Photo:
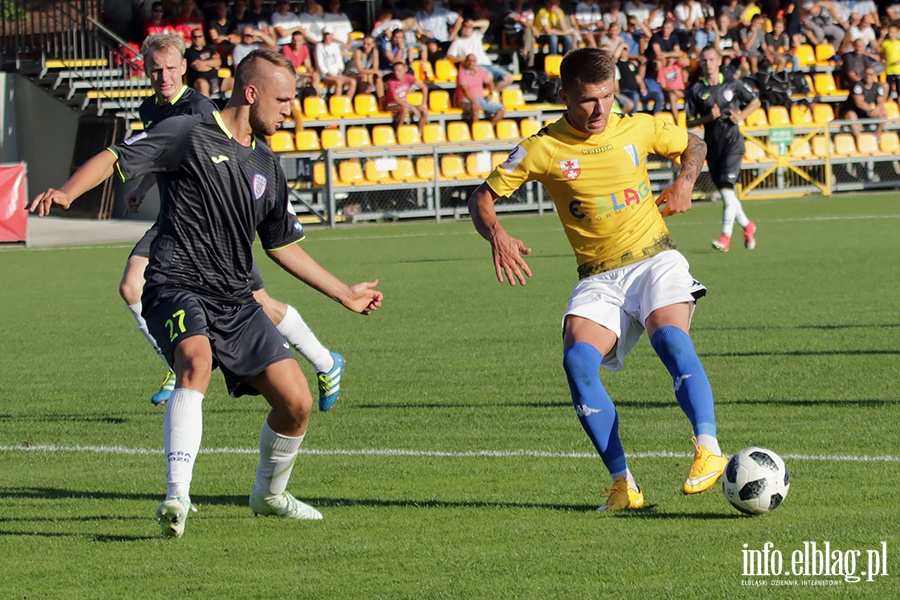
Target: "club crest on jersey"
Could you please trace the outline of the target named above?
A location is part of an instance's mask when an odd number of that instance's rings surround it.
[[[580,176],[581,172],[579,161],[576,159],[571,159],[567,160],[564,160],[559,163],[563,176],[568,180],[575,180]]]
[[[636,148],[634,144],[627,144],[624,148],[631,160],[633,165],[636,169],[640,164],[640,159]]]
[[[258,173],[254,175],[252,185],[254,200],[259,200],[265,193],[267,186],[267,181],[266,177]]]
[[[731,102],[734,97],[734,92],[730,89],[726,89],[723,93],[723,98],[724,98],[726,102]]]

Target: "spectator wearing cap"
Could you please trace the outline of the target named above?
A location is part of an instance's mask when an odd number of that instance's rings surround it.
[[[456,88],[454,98],[457,107],[462,109],[473,123],[478,121],[482,112],[491,119],[491,123],[495,125],[502,119],[505,113],[503,105],[488,99],[494,92],[493,78],[490,73],[478,66],[476,58],[473,54],[468,54],[458,71]]]
[[[462,63],[470,55],[474,55],[478,66],[490,74],[496,91],[501,91],[510,85],[513,80],[511,74],[499,67],[492,64],[483,47],[484,32],[490,26],[490,22],[486,19],[475,21],[467,19],[463,22],[458,36],[450,45],[446,54],[446,58],[456,64]]]
[[[335,89],[334,95],[339,97],[345,95],[351,98],[355,95],[358,81],[356,77],[345,74],[344,69],[345,63],[341,47],[334,39],[333,31],[328,27],[322,29],[323,41],[315,45],[315,61],[322,84]]]

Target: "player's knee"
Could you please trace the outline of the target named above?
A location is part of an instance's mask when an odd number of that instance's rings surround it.
[[[584,342],[577,342],[564,350],[563,357],[563,366],[566,373],[570,380],[577,384],[587,383],[595,380],[599,380],[599,370],[602,359],[601,353],[591,344]]]

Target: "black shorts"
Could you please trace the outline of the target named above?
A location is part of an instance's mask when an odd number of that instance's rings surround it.
[[[235,397],[260,394],[247,381],[263,372],[268,366],[286,359],[294,360],[293,352],[258,303],[223,305],[209,300],[187,290],[161,290],[157,297],[145,298],[143,313],[149,329],[169,364],[174,364],[175,349],[182,340],[201,334],[209,339],[212,347],[213,368],[221,368],[230,394]]]
[[[145,258],[149,258],[150,252],[150,246],[158,231],[158,222],[156,222],[142,237],[137,243],[128,257],[135,256]]]
[[[711,179],[717,188],[734,188],[741,176],[741,169],[744,147],[742,140],[724,147],[728,149],[727,153],[720,152],[724,145],[710,144],[707,156],[707,162]]]

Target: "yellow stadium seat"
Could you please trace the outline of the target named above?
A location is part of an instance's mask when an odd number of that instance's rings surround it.
[[[865,155],[881,155],[882,152],[879,146],[879,142],[874,133],[866,132],[860,134],[856,141],[857,143],[857,148],[859,153]]]
[[[500,152],[495,152],[491,154],[491,159],[492,167],[494,168],[503,163],[508,157],[510,153]]]
[[[812,153],[814,157],[822,159],[826,158],[831,154],[833,154],[833,143],[826,143],[826,137],[822,135],[813,136],[812,143]]]
[[[412,159],[408,157],[398,157],[397,160],[396,167],[392,172],[393,179],[397,181],[408,182],[421,181],[421,179],[417,176]]]
[[[471,131],[471,136],[474,141],[486,141],[495,140],[496,138],[494,127],[490,121],[481,120],[472,124]]]
[[[519,88],[507,88],[502,91],[502,103],[507,111],[521,110],[525,108],[526,104],[522,90]]]
[[[326,183],[326,163],[323,161],[319,161],[314,164],[313,171],[313,182],[316,187],[323,187]],[[332,182],[336,182],[336,174],[333,168],[331,170],[331,178]]]
[[[834,154],[841,157],[856,157],[861,155],[857,150],[855,141],[853,135],[848,133],[839,133],[833,137],[834,145]]]
[[[416,158],[415,164],[417,177],[421,180],[426,181],[433,181],[436,177],[436,169],[434,159],[432,156],[421,156]]]
[[[794,126],[805,127],[813,126],[814,122],[812,111],[809,106],[803,103],[793,104],[790,111],[791,122]]]
[[[417,60],[412,62],[412,71],[414,75],[419,81],[424,82],[435,80],[435,74],[430,62],[426,61]]]
[[[885,108],[889,119],[900,119],[900,107],[898,107],[897,101],[891,100],[887,100],[885,103]]]
[[[393,179],[389,167],[394,166],[395,160],[383,159],[369,159],[365,161],[364,176],[366,181],[371,184],[386,183],[391,183]]]
[[[296,138],[295,143],[297,151],[313,151],[321,149],[317,132],[314,130],[307,130],[305,129],[296,131]]]
[[[792,158],[801,159],[808,159],[813,158],[812,150],[809,141],[801,138],[797,138],[791,143],[789,153]]]
[[[353,98],[354,111],[358,116],[363,117],[381,116],[388,113],[384,113],[380,110],[377,98],[374,94],[358,94]]]
[[[468,177],[465,169],[465,164],[462,156],[453,154],[449,154],[440,156],[440,179],[463,179]]]
[[[356,30],[349,32],[349,40],[351,41],[355,41],[364,39],[366,34],[364,32],[360,31],[354,31]]]
[[[544,64],[544,72],[550,77],[560,77],[560,65],[562,61],[562,55],[554,54],[545,55]]]
[[[833,58],[836,53],[834,46],[829,43],[820,43],[815,47],[816,61],[817,65],[829,65],[834,64]]]
[[[496,138],[502,140],[517,140],[521,139],[518,125],[516,121],[511,119],[501,119],[496,126]]]
[[[393,127],[389,125],[378,125],[373,127],[372,132],[372,144],[375,146],[392,146],[397,144],[396,135]]]
[[[345,159],[338,164],[338,176],[342,185],[355,185],[365,183],[362,167],[359,159]]]
[[[317,119],[328,118],[330,117],[326,103],[324,99],[318,96],[307,96],[303,101],[303,110],[304,116],[308,119]]]
[[[529,118],[520,120],[520,131],[522,138],[527,138],[537,133],[542,127],[541,122],[535,118]]]
[[[344,134],[340,129],[334,128],[328,128],[322,130],[320,134],[320,141],[322,149],[341,148],[346,147],[346,143]]]
[[[295,151],[294,137],[291,132],[283,130],[276,130],[270,138],[270,147],[273,152],[290,152]]]
[[[745,145],[744,161],[749,163],[760,162],[767,159],[768,156],[764,150],[758,145],[748,141]]]
[[[456,67],[449,59],[438,59],[435,63],[434,67],[435,73],[435,79],[437,83],[456,82],[458,72]]]
[[[768,125],[768,119],[765,110],[761,108],[757,108],[747,116],[744,123],[746,127],[764,127]]]
[[[222,66],[218,70],[218,77],[222,79],[227,79],[232,77],[232,72],[230,68]]]
[[[446,142],[447,140],[444,128],[441,123],[427,123],[424,127],[422,134],[423,141],[427,144],[434,144]]]
[[[824,103],[813,104],[813,116],[815,124],[820,125],[824,125],[834,120],[835,116],[833,108],[830,104]]]
[[[472,142],[471,132],[468,123],[463,121],[452,121],[447,124],[447,140],[450,142],[460,143],[461,142]]]
[[[811,45],[807,44],[800,44],[796,49],[796,55],[801,69],[804,69],[816,63],[815,51]]]
[[[770,127],[782,127],[791,125],[790,115],[787,108],[783,106],[779,106],[771,106],[768,111],[768,121]]]
[[[900,135],[895,131],[888,132],[883,132],[880,141],[880,148],[883,153],[889,155],[896,155],[900,154]]]
[[[821,96],[827,96],[839,94],[834,78],[831,73],[816,73],[814,77],[814,88],[817,94]]]
[[[491,154],[487,152],[472,153],[467,155],[465,161],[467,174],[472,178],[484,178],[492,171],[494,167],[492,163]]]
[[[397,142],[402,145],[409,145],[421,143],[421,134],[417,125],[407,124],[403,124],[398,127],[396,132]]]
[[[423,103],[424,99],[424,95],[422,91],[417,90],[407,91],[406,101],[412,105],[419,106]]]
[[[364,126],[356,126],[347,128],[346,133],[346,141],[347,147],[355,148],[368,147],[372,145],[371,139],[368,128]]]
[[[462,114],[461,110],[453,107],[451,103],[450,95],[449,91],[441,89],[430,91],[428,98],[428,103],[430,112],[440,114]]]
[[[352,100],[346,96],[332,96],[328,102],[330,115],[334,118],[339,119],[355,117],[357,116],[354,110]]]

